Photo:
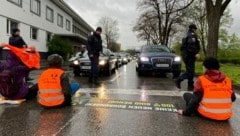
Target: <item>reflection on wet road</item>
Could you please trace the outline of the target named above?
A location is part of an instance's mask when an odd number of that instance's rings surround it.
[[[0,105],[0,133],[4,136],[12,135],[25,136],[34,135],[38,136],[43,135],[84,136],[166,136],[192,136],[190,135],[199,136],[240,136],[240,114],[239,106],[240,102],[238,98],[234,106],[234,114],[233,118],[226,122],[215,122],[201,118],[197,116],[191,117],[186,117],[180,116],[173,112],[163,112],[150,110],[132,109],[124,109],[113,107],[85,106],[77,104],[75,106],[49,110],[41,108],[36,102],[36,100],[26,102],[18,106],[6,105]],[[100,77],[102,83],[99,87],[88,83],[87,77],[73,77],[72,71],[68,70],[72,81],[76,81],[80,83],[81,86],[79,99],[85,97],[82,102],[85,103],[89,102],[89,99],[95,99],[90,102],[97,104],[105,104],[105,106],[109,106],[109,104],[124,104],[129,107],[133,106],[137,106],[137,108],[144,108],[144,106],[149,106],[149,103],[157,106],[163,104],[171,104],[175,106],[184,107],[184,103],[181,97],[186,87],[185,83],[183,83],[183,91],[178,91],[174,85],[174,81],[171,74],[151,76],[151,74],[139,77],[135,71],[135,63],[134,61],[118,69],[111,77]],[[30,76],[37,79],[41,71],[35,71]],[[99,101],[104,99],[104,102]]]

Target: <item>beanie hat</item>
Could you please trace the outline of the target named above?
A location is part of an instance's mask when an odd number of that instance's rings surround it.
[[[203,63],[203,65],[204,65],[206,69],[211,70],[219,70],[220,66],[220,65],[217,59],[209,57],[210,58],[206,58]]]
[[[197,28],[195,24],[191,24],[190,26],[189,24],[189,29],[197,29]]]
[[[102,28],[101,27],[97,27],[96,31],[102,32]]]
[[[62,57],[60,55],[56,54],[53,54],[49,56],[47,60],[49,65],[49,67],[60,68],[62,67],[64,61]]]

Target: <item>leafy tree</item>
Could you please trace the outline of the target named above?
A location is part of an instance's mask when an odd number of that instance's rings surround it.
[[[208,25],[208,35],[207,44],[208,42],[207,49],[207,56],[211,57],[215,57],[216,59],[217,55],[218,48],[219,30],[221,17],[222,17],[224,12],[228,5],[231,1],[232,0],[205,0],[206,8],[207,17]]]
[[[73,46],[67,41],[58,36],[55,35],[48,44],[48,52],[49,56],[51,54],[57,54],[61,55],[64,59],[67,59],[68,55],[72,54],[73,52]]]

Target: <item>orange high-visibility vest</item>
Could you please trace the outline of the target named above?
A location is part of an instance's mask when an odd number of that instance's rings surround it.
[[[232,90],[232,86],[231,81],[230,79],[226,77],[224,81],[220,83],[215,83],[209,80],[204,76],[200,76],[199,78],[202,85],[203,91],[203,97],[200,103],[198,108],[198,112],[204,117],[216,120],[226,120],[232,117],[232,103],[231,96],[233,92]]]
[[[20,59],[22,62],[23,63],[29,68],[32,69],[30,68],[34,68],[39,69],[40,67],[40,56],[38,52],[37,51],[33,52],[27,52],[26,49],[28,48],[19,48],[12,46],[8,44],[5,44],[5,46],[9,48],[11,51],[12,52],[19,58],[20,58]]]
[[[38,83],[39,90],[38,97],[38,103],[44,106],[48,107],[57,106],[63,104],[64,100],[64,95],[62,91],[61,82],[61,76],[64,72],[63,70],[59,69],[49,69],[45,71],[40,75],[40,77]]]

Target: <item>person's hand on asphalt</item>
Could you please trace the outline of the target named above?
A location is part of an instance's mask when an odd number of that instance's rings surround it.
[[[183,115],[183,111],[184,110],[180,109],[176,112],[180,115]]]
[[[199,53],[195,55],[196,59],[199,60],[200,58],[200,54]]]

